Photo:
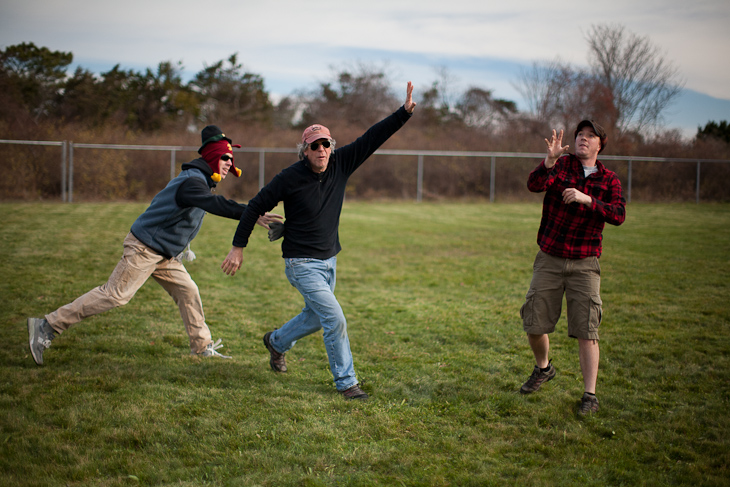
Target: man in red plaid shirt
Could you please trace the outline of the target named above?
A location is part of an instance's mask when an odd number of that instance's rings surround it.
[[[555,377],[556,371],[549,358],[549,333],[553,332],[561,313],[563,294],[567,299],[568,336],[578,339],[580,363],[585,389],[579,410],[580,414],[596,413],[600,407],[595,394],[599,360],[598,331],[602,316],[602,302],[600,296],[600,266],[598,261],[602,250],[602,233],[605,223],[620,225],[625,221],[625,203],[620,182],[615,173],[606,169],[596,157],[606,147],[607,138],[604,129],[591,120],[582,120],[575,129],[575,154],[563,155],[569,146],[562,146],[563,130],[558,135],[554,129],[550,140],[546,139],[547,156],[528,177],[528,189],[533,192],[545,192],[541,222],[538,234],[539,251],[535,260],[532,281],[520,313],[536,363],[531,376],[521,387],[520,393],[527,394],[537,391],[543,383]]]

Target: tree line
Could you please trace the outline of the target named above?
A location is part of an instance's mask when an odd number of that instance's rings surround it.
[[[155,69],[125,70],[118,65],[98,75],[82,67],[68,73],[74,55],[27,42],[0,50],[0,134],[8,139],[67,140],[106,143],[146,143],[194,145],[201,128],[213,122],[233,134],[252,134],[262,147],[293,147],[302,128],[316,121],[335,128],[342,142],[350,140],[402,103],[400,91],[394,91],[386,67],[358,63],[333,68],[331,77],[309,90],[299,90],[274,103],[261,75],[246,70],[237,53],[206,66],[186,82],[182,79],[183,64],[163,60]],[[594,25],[585,35],[589,53],[587,70],[556,59],[531,65],[512,83],[528,104],[521,112],[514,101],[497,98],[488,87],[469,85],[458,91],[450,73],[444,68],[434,70],[434,80],[419,83],[418,114],[409,124],[408,137],[397,137],[390,143],[392,148],[538,152],[544,149],[543,138],[554,128],[565,128],[569,134],[579,119],[593,118],[605,127],[610,136],[606,154],[730,159],[730,129],[726,121],[708,121],[689,142],[676,130],[663,127],[663,114],[681,92],[684,83],[677,69],[650,40],[618,25]]]

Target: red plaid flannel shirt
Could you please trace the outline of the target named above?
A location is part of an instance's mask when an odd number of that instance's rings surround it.
[[[545,168],[544,161],[530,173],[527,185],[531,192],[546,192],[543,203],[542,217],[537,239],[540,249],[546,253],[557,257],[575,259],[585,258],[591,256],[600,257],[602,249],[602,233],[605,223],[620,225],[625,221],[625,200],[622,195],[621,183],[615,173],[606,169],[599,160],[596,164],[598,171],[585,178],[582,163],[572,153],[559,158],[555,165],[550,169]],[[593,198],[590,207],[577,203],[565,204],[561,193],[568,188],[575,188]]]

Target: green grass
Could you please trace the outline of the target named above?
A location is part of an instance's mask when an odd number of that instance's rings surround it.
[[[629,205],[626,224],[605,230],[602,293],[604,302],[598,394],[602,409],[595,417],[581,418],[575,413],[583,389],[575,341],[568,338],[564,316],[551,338],[551,355],[559,375],[536,394],[525,397],[516,392],[534,365],[518,314],[531,277],[540,204],[349,203],[345,205],[340,231],[344,249],[339,256],[337,294],[346,313],[357,373],[371,401],[347,403],[335,392],[320,334],[303,339],[287,355],[289,374],[271,373],[261,337],[300,311],[301,298],[285,279],[279,245],[269,243],[262,228],[256,229],[241,272],[231,278],[218,269],[229,248],[236,222],[208,216],[193,248],[199,258],[187,266],[200,288],[209,325],[233,361],[191,358],[181,320],[171,299],[151,280],[128,305],[86,320],[56,339],[44,355],[46,366],[37,367],[28,353],[26,317],[44,315],[105,281],[121,255],[121,242],[145,204],[4,204],[0,233],[0,328],[4,345],[0,353],[0,486],[72,486],[270,486],[695,485],[728,485],[730,458],[730,204]]]

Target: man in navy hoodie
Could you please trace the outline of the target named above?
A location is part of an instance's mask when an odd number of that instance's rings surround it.
[[[198,151],[201,157],[183,165],[181,173],[169,182],[167,186],[155,196],[146,211],[137,218],[123,243],[123,255],[107,282],[42,318],[27,319],[30,349],[34,360],[38,365],[43,365],[43,353],[55,337],[83,319],[126,304],[149,277],[153,277],[170,295],[178,306],[189,340],[191,353],[199,356],[229,358],[216,351],[222,346],[219,338],[214,344],[204,316],[202,303],[198,288],[182,263],[183,252],[199,231],[206,212],[232,219],[239,220],[247,206],[211,193],[213,189],[231,170],[236,177],[240,177],[242,171],[234,166],[233,151],[232,141],[216,125],[209,125],[201,132],[202,144]],[[268,229],[268,223],[281,220],[281,215],[267,214],[258,218],[257,223]]]

